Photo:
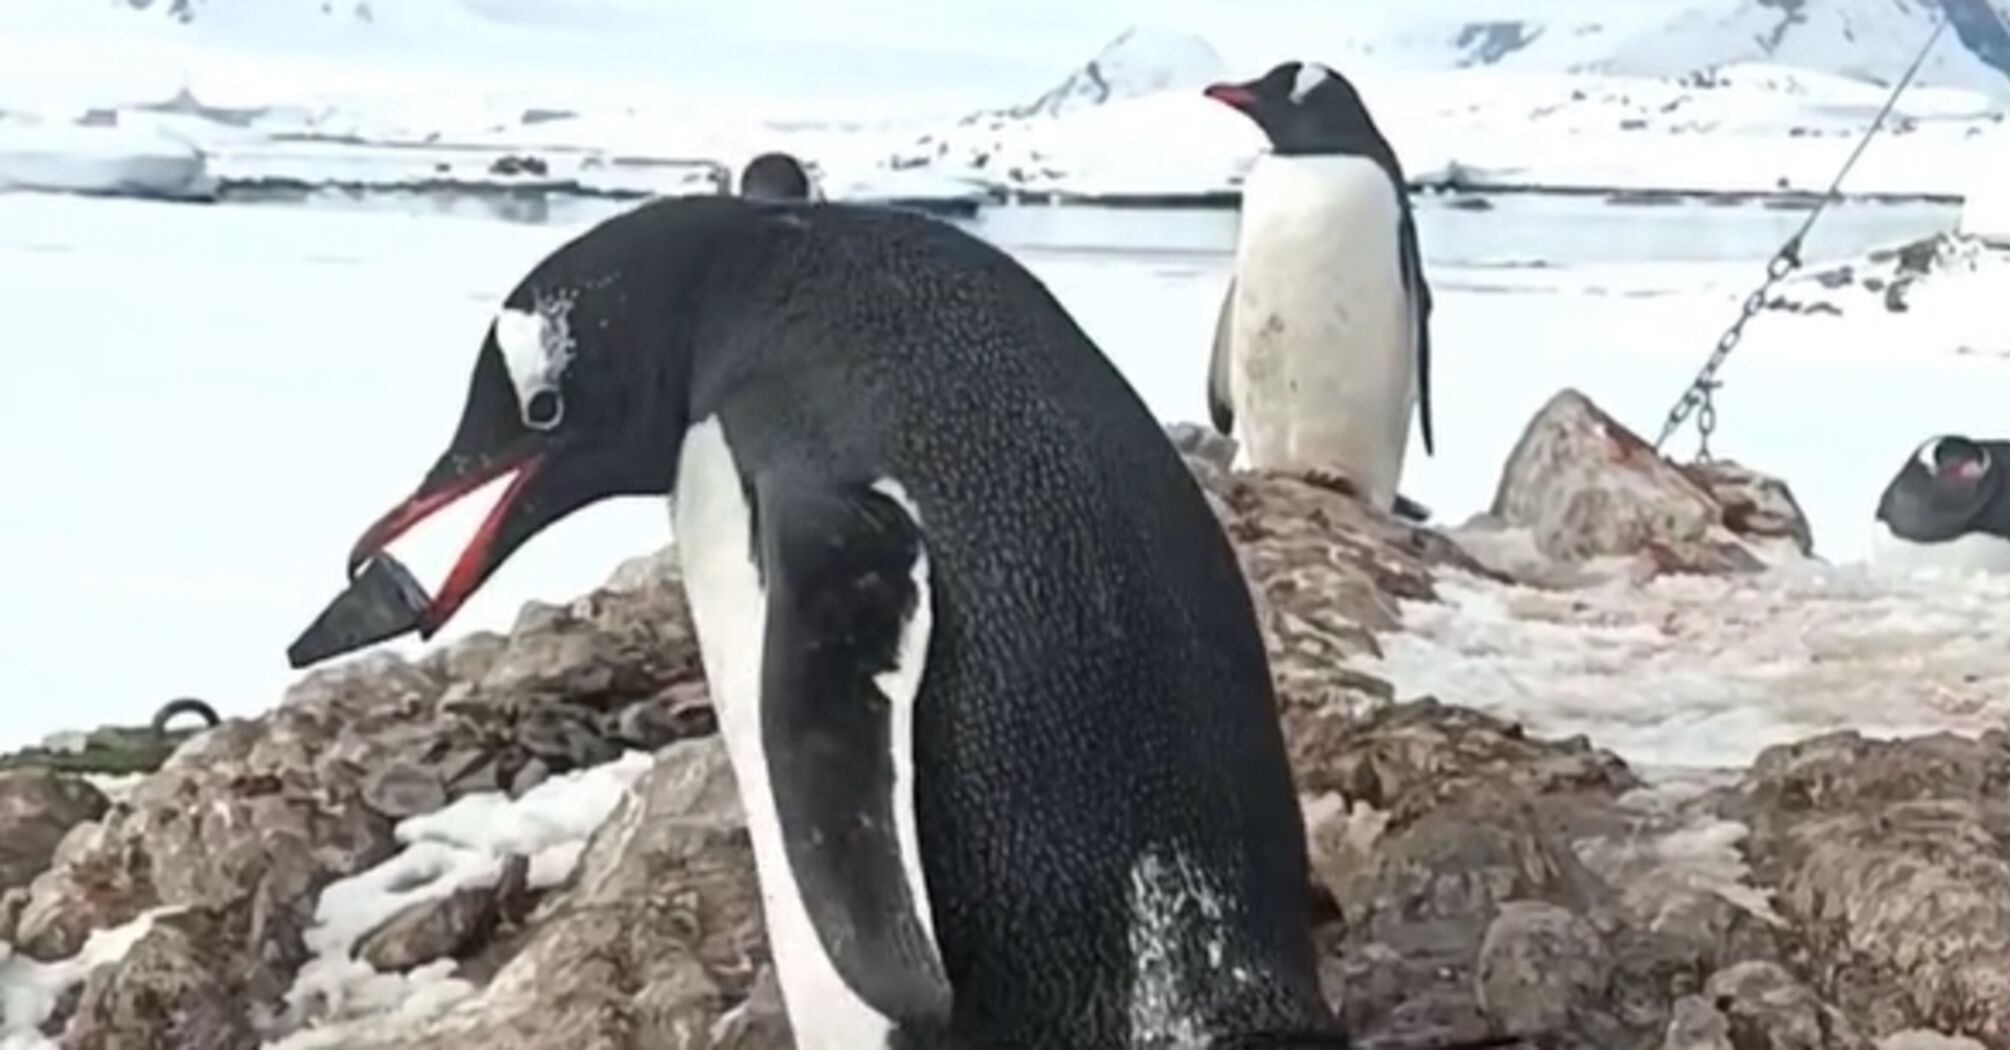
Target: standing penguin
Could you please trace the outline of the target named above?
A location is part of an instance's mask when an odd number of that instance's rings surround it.
[[[947,224],[889,209],[706,197],[659,201],[605,222],[555,251],[511,291],[480,347],[457,432],[415,493],[367,530],[350,554],[352,574],[408,528],[495,478],[509,485],[418,620],[430,637],[515,549],[551,523],[606,496],[668,495],[696,636],[747,817],[775,966],[798,1046],[814,1048],[1346,1047],[1347,1041],[1321,995],[1309,930],[1307,846],[1248,587],[1202,492],[1145,406],[1048,291],[1009,256]]]
[[[1925,441],[1895,474],[1882,495],[1876,513],[1873,554],[1877,563],[1908,568],[1940,568],[1961,571],[2010,572],[2010,486],[2005,483],[2006,459],[2010,459],[2010,441],[1976,441],[1960,435],[1942,435]]]
[[[1340,473],[1366,498],[1383,509],[1395,506],[1413,405],[1418,411],[1426,453],[1434,453],[1429,396],[1429,326],[1431,306],[1402,168],[1351,83],[1323,64],[1281,63],[1256,81],[1207,87],[1206,95],[1247,115],[1265,132],[1273,149],[1257,159],[1245,177],[1235,269],[1216,329],[1208,381],[1210,414],[1217,429],[1226,434],[1240,421],[1250,467]]]

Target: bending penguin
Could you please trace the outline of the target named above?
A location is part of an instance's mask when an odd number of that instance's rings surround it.
[[[1226,435],[1240,423],[1249,467],[1341,474],[1362,497],[1385,509],[1394,507],[1415,406],[1426,453],[1434,453],[1429,394],[1429,326],[1432,307],[1401,165],[1350,81],[1322,64],[1282,63],[1257,80],[1210,85],[1205,95],[1245,114],[1263,130],[1273,148],[1255,161],[1244,181],[1235,268],[1218,320],[1209,368],[1208,397],[1213,425]]]
[[[2010,460],[2010,441],[1977,441],[1958,435],[1941,435],[1925,441],[1905,462],[1883,492],[1876,512],[1873,557],[1879,563],[1902,568],[1939,568],[1960,571],[2010,572],[2010,488],[2005,485],[2005,463]]]
[[[1195,481],[1139,398],[1044,287],[1009,256],[945,223],[891,209],[698,197],[655,202],[596,226],[543,260],[511,291],[481,342],[454,437],[413,494],[367,530],[351,552],[352,573],[412,526],[493,479],[510,479],[500,499],[419,618],[428,637],[519,547],[548,525],[604,497],[668,495],[696,636],[748,821],[770,945],[799,1047],[1346,1047],[1345,1035],[1321,995],[1309,930],[1307,846],[1255,617],[1236,559]]]

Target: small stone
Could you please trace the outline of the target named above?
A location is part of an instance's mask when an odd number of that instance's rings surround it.
[[[460,890],[443,897],[417,902],[404,908],[359,941],[355,956],[382,972],[405,972],[441,958],[456,957],[493,931],[497,917],[493,889],[481,887]]]
[[[1478,952],[1477,1000],[1503,1034],[1531,1035],[1564,1030],[1580,1013],[1592,1007],[1602,994],[1610,964],[1603,941],[1587,921],[1567,910],[1541,901],[1515,901],[1504,904],[1488,929]]]
[[[15,887],[0,892],[0,946],[12,943],[16,938],[20,917],[30,899],[29,890],[25,887]],[[0,961],[4,961],[4,955],[0,955]]]
[[[660,701],[652,699],[631,704],[616,713],[610,735],[629,747],[655,751],[686,735],[668,707]]]
[[[509,783],[509,794],[511,798],[520,798],[548,780],[552,772],[550,767],[542,758],[532,757],[511,775]]]
[[[384,816],[399,820],[439,810],[448,803],[448,792],[438,773],[408,762],[397,762],[378,769],[365,780],[363,794],[365,803]]]

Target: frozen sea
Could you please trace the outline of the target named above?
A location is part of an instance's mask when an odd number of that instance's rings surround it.
[[[7,362],[8,410],[0,413],[0,690],[0,748],[69,728],[144,720],[167,698],[198,695],[228,714],[252,714],[275,703],[291,679],[283,649],[343,583],[342,558],[359,530],[414,485],[454,426],[473,353],[498,298],[546,252],[616,206],[590,201],[501,213],[482,203],[415,197],[309,203],[193,205],[0,193],[0,360]],[[1435,385],[1438,455],[1413,448],[1403,488],[1452,524],[1487,506],[1505,454],[1531,414],[1560,387],[1577,386],[1649,438],[1801,211],[1754,204],[1616,205],[1585,196],[1500,196],[1484,211],[1421,200],[1422,237],[1437,295]],[[1754,322],[1726,372],[1716,450],[1786,477],[1812,518],[1820,555],[1844,563],[1868,552],[1871,508],[1893,469],[1921,438],[1943,430],[1999,434],[2010,362],[1945,347],[1924,315],[1898,326],[1769,313]],[[1164,420],[1203,419],[1206,345],[1228,270],[1233,212],[1025,208],[991,211],[972,225],[1022,258],[1048,283]],[[606,503],[570,518],[517,554],[438,641],[508,624],[528,599],[563,600],[600,582],[618,562],[668,540],[667,512],[659,500]],[[1811,261],[1845,256],[1953,227],[1955,209],[1927,204],[1849,204],[1830,210],[1807,251]],[[433,582],[484,510],[472,500],[400,549]]]

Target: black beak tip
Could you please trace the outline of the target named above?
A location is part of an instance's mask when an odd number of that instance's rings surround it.
[[[358,576],[352,567],[352,581],[286,650],[291,668],[298,670],[422,628],[430,602],[425,592],[405,567],[386,553],[367,559],[368,564]]]

